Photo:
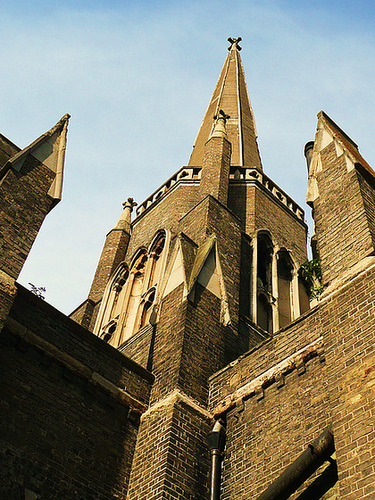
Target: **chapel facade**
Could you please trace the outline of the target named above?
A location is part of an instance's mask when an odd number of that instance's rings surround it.
[[[1,342],[4,362],[4,436],[1,440],[3,497],[11,499],[82,498],[144,500],[169,499],[343,499],[374,498],[375,412],[374,300],[375,260],[375,173],[359,153],[357,145],[323,112],[319,112],[316,138],[304,147],[308,170],[307,201],[314,213],[313,251],[314,275],[308,278],[307,231],[303,209],[265,174],[258,148],[256,127],[240,55],[240,39],[231,38],[227,56],[195,141],[190,160],[139,205],[128,197],[118,221],[107,235],[87,299],[68,318],[15,282],[46,214],[60,200],[68,115],[23,151],[1,135],[0,177],[2,230],[0,297]]]

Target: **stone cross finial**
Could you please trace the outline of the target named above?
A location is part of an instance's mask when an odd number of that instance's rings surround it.
[[[229,48],[228,46],[228,51],[230,51],[231,50],[233,46],[239,51],[242,50],[242,47],[239,46],[239,41],[240,43],[242,39],[241,37],[235,38],[233,38],[229,37],[228,40],[230,43],[231,44]]]
[[[127,208],[131,209],[130,210],[131,213],[133,209],[133,207],[137,206],[137,204],[134,200],[134,199],[130,197],[123,203],[122,204],[124,209]]]
[[[137,205],[133,198],[129,197],[122,205],[123,205],[123,211],[115,227],[115,229],[121,229],[130,232],[131,216],[132,210],[133,212],[133,207]]]
[[[225,112],[221,109],[220,109],[217,115],[214,116],[214,120],[218,121],[219,120],[223,120],[225,124],[226,122],[230,117],[230,116],[225,114]]]
[[[227,136],[226,129],[226,121],[231,117],[228,115],[226,115],[224,111],[220,109],[217,115],[214,116],[215,123],[213,131],[211,137],[225,137]]]

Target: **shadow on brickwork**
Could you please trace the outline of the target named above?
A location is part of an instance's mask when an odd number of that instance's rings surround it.
[[[106,381],[111,387],[124,388],[139,401],[147,402],[151,376],[112,348],[52,307],[20,286],[17,297],[10,314],[11,319],[1,333],[1,412],[2,430],[0,444],[0,498],[15,499],[21,489],[31,500],[70,499],[125,499],[139,422],[139,415],[117,399],[109,391],[103,390],[104,384],[94,383],[96,379]],[[28,334],[22,338],[22,332],[27,329]],[[18,324],[19,331],[14,327]]]

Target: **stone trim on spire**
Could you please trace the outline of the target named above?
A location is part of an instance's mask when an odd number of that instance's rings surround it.
[[[43,134],[29,145],[10,158],[4,167],[4,171],[8,168],[12,168],[16,171],[20,171],[28,156],[30,154],[39,161],[56,174],[53,182],[48,193],[50,197],[57,201],[61,200],[63,179],[63,174],[67,136],[67,130],[70,114],[65,114],[50,130]]]
[[[231,44],[223,67],[196,139],[188,166],[203,166],[204,146],[213,133],[215,124],[212,122],[212,118],[219,115],[220,108],[231,116],[227,121],[226,126],[227,139],[232,145],[231,166],[254,167],[262,171],[262,166],[257,141],[257,134],[254,117],[249,98],[242,64],[239,52],[241,48],[239,44],[241,37],[227,39]]]

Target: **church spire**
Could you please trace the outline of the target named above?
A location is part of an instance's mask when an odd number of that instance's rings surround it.
[[[189,163],[192,166],[198,166],[203,164],[204,146],[212,134],[214,125],[213,117],[218,114],[220,109],[230,116],[226,124],[227,136],[232,148],[231,165],[256,167],[262,170],[262,166],[257,143],[257,135],[253,112],[248,95],[244,72],[239,52],[242,48],[238,45],[242,38],[227,38],[230,43],[229,51],[196,139]]]

